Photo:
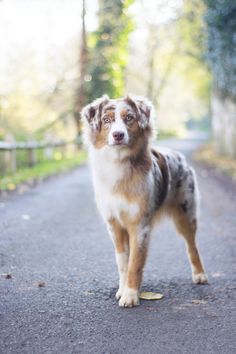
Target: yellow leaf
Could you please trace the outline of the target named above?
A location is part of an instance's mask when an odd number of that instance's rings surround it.
[[[16,188],[15,184],[11,183],[10,182],[7,186],[7,189],[10,190],[14,190]]]
[[[147,300],[159,300],[163,298],[164,296],[164,295],[160,293],[148,292],[141,292],[139,296],[140,299]]]

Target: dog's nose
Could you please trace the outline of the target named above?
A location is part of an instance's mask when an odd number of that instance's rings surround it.
[[[119,142],[120,141],[124,138],[124,133],[123,132],[115,131],[117,132],[113,132],[113,134],[112,134],[115,141]]]

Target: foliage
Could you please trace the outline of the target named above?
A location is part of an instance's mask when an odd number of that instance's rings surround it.
[[[195,160],[199,162],[203,163],[208,166],[215,168],[216,170],[224,173],[229,176],[235,181],[236,181],[236,160],[228,156],[223,156],[216,153],[212,143],[208,143],[195,152],[194,157]]]
[[[202,16],[204,12],[204,7],[202,2],[198,0],[184,0],[182,14],[178,22],[180,32],[181,30],[182,47],[186,54],[190,56],[201,63],[204,59],[204,54],[205,40],[204,25]]]
[[[33,131],[43,124],[47,119],[55,119],[55,112],[47,108],[46,105],[37,98],[35,92],[29,94],[19,87],[19,88],[13,90],[0,100],[0,108],[1,112],[0,117],[1,126],[4,132],[9,132],[13,135],[16,140],[25,140],[26,137],[31,135]]]
[[[207,55],[212,71],[215,85],[221,92],[234,98],[236,98],[236,2],[232,0],[204,0],[206,7],[205,20],[207,25],[208,35],[207,41],[208,45],[208,51]]]
[[[128,37],[133,27],[132,22],[127,13],[128,7],[132,4],[133,0],[102,0],[98,3],[100,4],[99,13],[99,26],[97,31],[91,34],[88,42],[89,48],[90,64],[88,68],[88,81],[86,85],[87,96],[87,100],[90,101],[106,93],[112,97],[122,96],[124,90],[125,76],[125,72],[128,56]]]
[[[203,17],[205,11],[205,7],[202,1],[196,0],[185,0],[183,6],[183,12],[178,22],[178,30],[180,34],[181,42],[181,50],[183,63],[182,67],[183,75],[189,79],[194,84],[196,93],[199,98],[207,104],[209,104],[210,95],[211,77],[208,66],[206,61],[205,52],[206,32]]]

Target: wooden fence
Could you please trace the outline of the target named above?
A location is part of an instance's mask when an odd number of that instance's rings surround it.
[[[17,150],[25,150],[27,153],[27,165],[30,167],[34,166],[37,162],[37,157],[36,152],[39,148],[44,150],[44,156],[48,159],[53,159],[53,150],[59,147],[63,156],[67,146],[70,145],[78,146],[78,142],[75,139],[70,141],[62,141],[62,140],[54,142],[38,142],[34,141],[24,142],[13,142],[0,141],[0,152],[3,156],[4,173],[10,172],[14,173],[17,169]]]

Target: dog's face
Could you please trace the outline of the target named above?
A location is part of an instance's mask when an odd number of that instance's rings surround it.
[[[106,145],[117,148],[132,147],[138,141],[149,137],[151,132],[151,126],[150,119],[152,106],[148,101],[141,99],[128,97],[120,99],[111,99],[107,96],[103,96],[85,107],[82,111],[82,116],[85,121],[89,141],[97,148],[101,148]]]

